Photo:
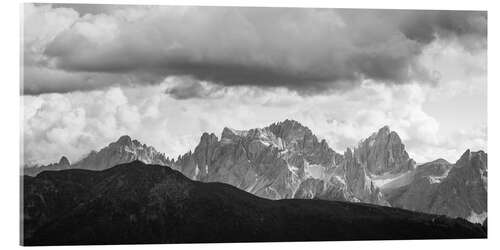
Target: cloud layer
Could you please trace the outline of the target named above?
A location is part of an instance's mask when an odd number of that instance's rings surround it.
[[[388,125],[400,134],[410,153],[419,163],[442,157],[454,162],[468,148],[475,150],[486,149],[486,127],[462,128],[443,133],[437,120],[428,114],[423,108],[424,103],[434,89],[416,84],[392,86],[366,81],[355,90],[346,93],[315,96],[302,96],[285,88],[277,88],[265,91],[256,87],[233,87],[225,89],[226,93],[215,98],[193,98],[180,100],[168,95],[164,95],[161,91],[177,84],[185,78],[169,77],[159,85],[140,88],[123,88],[115,87],[105,90],[59,94],[47,94],[24,97],[24,141],[25,149],[23,158],[25,162],[49,163],[56,161],[63,155],[68,156],[71,161],[75,161],[92,150],[102,148],[122,135],[127,134],[155,147],[173,158],[195,148],[203,131],[219,134],[226,125],[238,129],[247,129],[266,126],[277,121],[294,118],[312,129],[320,138],[324,138],[336,150],[342,153],[348,147],[356,146],[358,142],[383,126]],[[217,86],[205,86],[211,88]]]
[[[125,133],[174,157],[194,148],[203,132],[220,133],[225,126],[243,129],[262,127],[283,119],[295,119],[309,127],[336,150],[342,152],[386,124],[400,134],[410,153],[419,163],[442,157],[454,162],[467,148],[486,150],[487,18],[485,12],[265,8],[166,7],[153,6],[71,5],[26,4],[24,9],[23,66],[23,128],[24,162],[45,164],[57,161],[64,154],[74,162],[92,150],[101,148]]]
[[[104,6],[80,5],[74,9],[48,5],[26,5],[24,30],[25,70],[24,94],[34,94],[97,89],[118,85],[130,86],[161,83],[167,76],[185,76],[223,86],[285,87],[303,94],[313,94],[327,90],[349,89],[360,84],[364,80],[373,80],[392,85],[412,82],[435,83],[439,81],[438,75],[424,67],[418,59],[425,47],[436,40],[456,41],[468,50],[486,49],[486,14],[482,12],[442,11],[361,10],[279,8],[127,6]]]

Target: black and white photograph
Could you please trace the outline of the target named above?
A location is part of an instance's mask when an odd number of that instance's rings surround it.
[[[163,5],[138,4],[42,3],[20,3],[20,159],[19,163],[20,203],[20,246],[30,246],[209,243],[469,239],[488,239],[488,11],[443,9],[383,9],[361,8]]]

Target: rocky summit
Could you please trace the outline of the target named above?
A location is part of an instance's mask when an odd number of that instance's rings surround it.
[[[389,173],[399,173],[414,169],[416,164],[414,160],[411,159],[405,149],[405,147],[397,133],[390,130],[388,126],[384,126],[380,130],[361,142],[355,152],[356,157],[362,162],[366,163],[366,169],[370,174],[379,175]]]

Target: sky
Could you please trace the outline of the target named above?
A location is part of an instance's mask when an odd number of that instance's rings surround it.
[[[23,127],[21,133],[23,140],[22,164],[44,164],[55,162],[64,154],[73,162],[127,134],[174,158],[195,148],[203,131],[220,135],[223,128],[247,129],[266,126],[287,119],[294,119],[309,127],[320,139],[325,139],[334,150],[341,153],[386,125],[399,134],[412,158],[421,163],[440,158],[455,162],[466,149],[487,150],[487,12],[459,11],[274,8],[149,6],[58,4],[24,4],[22,40],[23,78],[21,86]]]

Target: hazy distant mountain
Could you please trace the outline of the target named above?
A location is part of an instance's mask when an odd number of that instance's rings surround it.
[[[112,143],[98,151],[92,151],[82,159],[71,165],[66,157],[62,157],[59,163],[51,164],[46,166],[25,168],[23,169],[25,175],[33,176],[43,171],[49,170],[76,169],[102,170],[124,163],[130,162],[134,160],[139,160],[145,163],[151,164],[170,165],[171,160],[163,154],[159,152],[154,148],[145,144],[143,144],[136,140],[131,139],[129,135],[125,135],[120,137],[117,141]]]
[[[63,155],[59,161],[59,162],[43,166],[38,166],[26,167],[22,170],[24,175],[34,176],[43,171],[50,171],[68,169],[70,168],[70,163],[68,159],[64,156]]]
[[[72,165],[72,168],[96,170],[103,170],[117,165],[135,160],[139,160],[145,163],[150,164],[169,165],[169,160],[164,154],[159,152],[154,148],[145,144],[143,144],[136,140],[132,140],[129,136],[126,135],[119,138],[117,141],[110,144],[106,147],[97,152],[93,151],[86,157]]]
[[[34,177],[24,176],[24,245],[125,244],[211,242],[303,241],[323,240],[414,239],[456,238],[485,238],[486,233],[480,225],[470,223],[464,220],[413,212],[405,210],[366,204],[315,200],[283,200],[275,201],[259,198],[229,185],[218,183],[204,183],[190,180],[178,172],[164,166],[147,165],[137,160],[102,171],[69,170],[45,172]]]

